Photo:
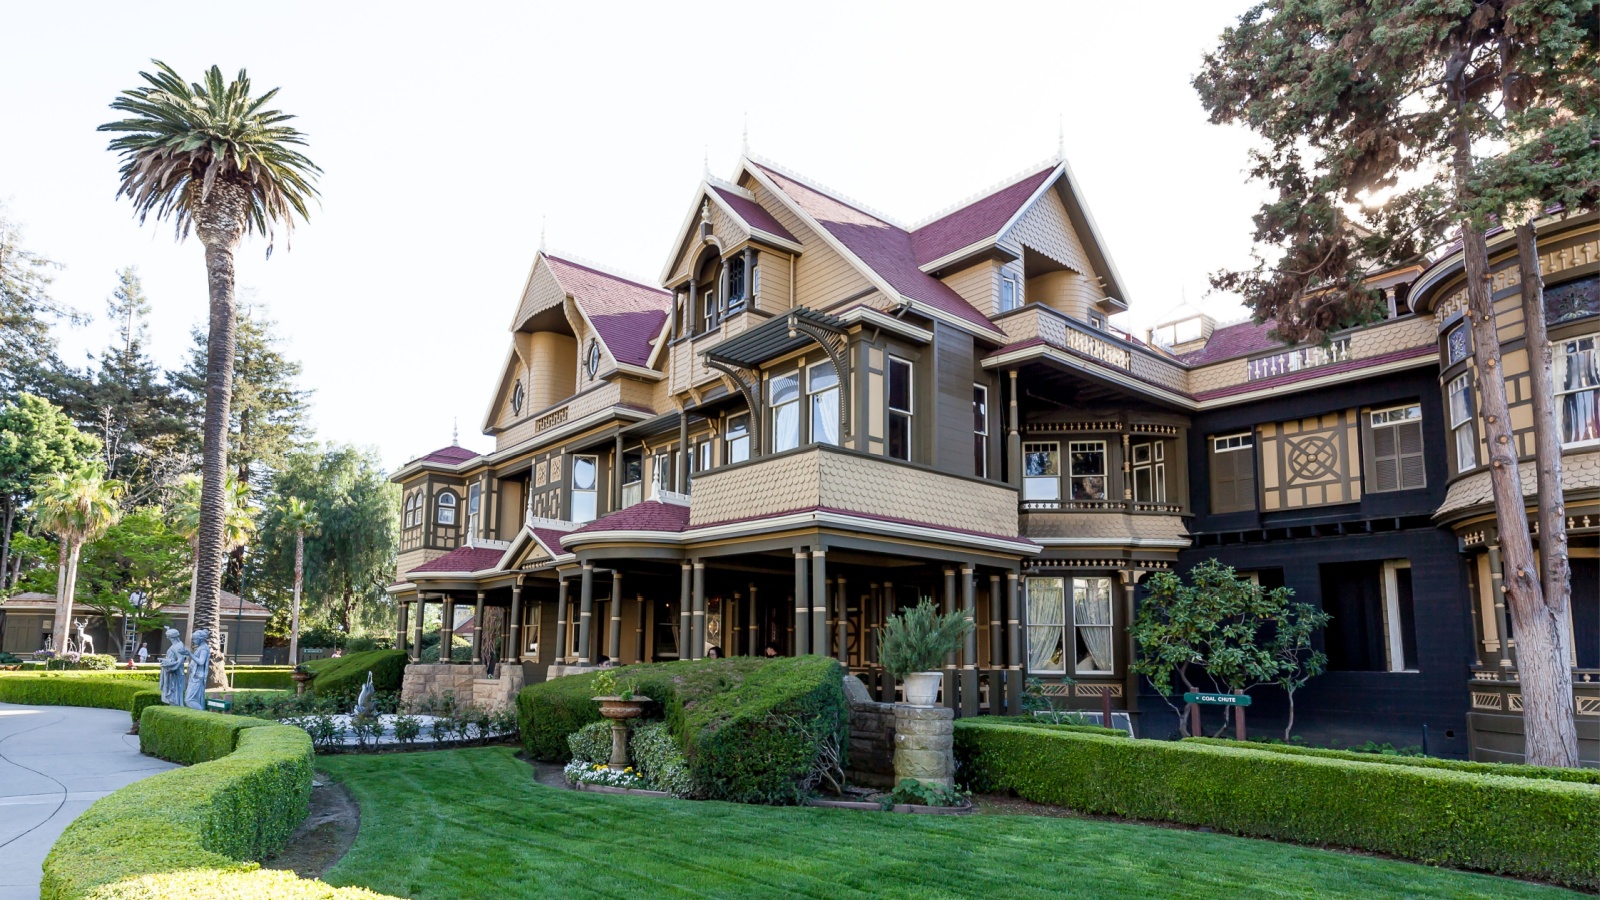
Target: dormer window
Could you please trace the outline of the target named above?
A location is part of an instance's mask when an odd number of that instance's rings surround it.
[[[512,411],[514,415],[520,415],[522,411],[525,399],[525,394],[522,382],[518,380],[513,389],[510,402]]]
[[[744,259],[738,255],[727,261],[727,272],[728,310],[729,314],[740,311],[745,307],[747,298],[746,287],[746,276]]]
[[[1202,317],[1196,316],[1171,323],[1158,326],[1152,330],[1152,337],[1155,342],[1167,346],[1173,346],[1199,340],[1203,337]]]
[[[1019,308],[1023,303],[1023,294],[1022,283],[1015,275],[1002,275],[1000,290],[1000,312],[1004,313]]]
[[[592,381],[596,378],[600,365],[600,351],[597,339],[591,338],[586,351],[584,362],[584,370],[587,379]]]
[[[457,498],[452,492],[444,491],[438,497],[436,503],[437,508],[436,517],[437,524],[444,525],[452,525],[456,524]]]

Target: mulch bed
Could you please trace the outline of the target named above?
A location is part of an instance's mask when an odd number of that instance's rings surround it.
[[[309,814],[276,857],[262,863],[263,868],[292,871],[303,878],[319,878],[341,859],[354,843],[360,824],[359,808],[354,798],[344,786],[330,780],[318,772],[313,787]]]

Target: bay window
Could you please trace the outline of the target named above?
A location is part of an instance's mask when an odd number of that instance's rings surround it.
[[[810,399],[811,437],[814,442],[837,445],[839,441],[839,378],[831,362],[810,366],[807,370],[807,386]]]
[[[1030,674],[1108,675],[1114,672],[1113,580],[1108,577],[1030,577],[1025,580],[1027,611],[1027,663]],[[1073,664],[1070,673],[1066,666],[1069,633],[1072,639]],[[1067,602],[1069,589],[1071,596],[1071,616],[1069,620]]]
[[[908,461],[912,458],[912,405],[913,401],[912,378],[912,364],[908,361],[891,356],[888,366],[888,455],[892,458]]]
[[[1465,472],[1477,467],[1477,450],[1473,419],[1472,391],[1469,374],[1463,374],[1454,379],[1449,386],[1449,426],[1453,436],[1458,472]]]
[[[1554,342],[1553,351],[1553,380],[1556,398],[1557,417],[1563,446],[1580,445],[1600,441],[1600,347],[1600,334]]]
[[[571,468],[570,499],[570,519],[575,523],[584,523],[594,520],[597,515],[597,457],[591,455],[573,456]]]
[[[1024,482],[1023,499],[1029,501],[1051,501],[1060,499],[1060,450],[1058,442],[1044,443],[1029,443],[1024,446]]]
[[[769,401],[772,411],[773,452],[781,452],[799,447],[800,440],[799,372],[795,371],[784,374],[772,376],[769,383]]]
[[[1073,579],[1073,620],[1075,639],[1075,657],[1074,670],[1076,674],[1109,674],[1113,672],[1113,648],[1114,644],[1112,590],[1111,579],[1107,577],[1078,577]]]

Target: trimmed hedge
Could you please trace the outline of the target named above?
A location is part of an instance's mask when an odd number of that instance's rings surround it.
[[[1588,768],[1562,768],[1424,757],[1411,757],[1279,744],[1267,744],[1201,737],[1184,739],[1188,743],[1246,748],[1293,755],[1466,772],[1479,774],[1551,780],[1600,785],[1600,769]]]
[[[1256,748],[1131,739],[959,720],[955,724],[955,747],[960,771],[974,789],[1015,792],[1026,799],[1095,814],[1200,825],[1234,833],[1316,845],[1325,844],[1387,854],[1420,861],[1548,880],[1593,889],[1600,885],[1600,787],[1569,782],[1484,775],[1453,770],[1279,753]]]
[[[278,851],[308,813],[312,776],[312,742],[302,729],[270,723],[235,728],[230,716],[168,707],[148,707],[141,718],[141,744],[146,750],[184,748],[199,758],[216,751],[222,734],[237,740],[223,756],[145,779],[102,798],[70,824],[44,861],[41,897],[45,900],[163,900],[199,896],[368,899],[381,896],[357,889],[337,889],[284,872],[261,872],[253,861]]]
[[[159,707],[157,715],[140,717],[140,748],[143,753],[181,764],[190,765],[219,759],[233,752],[240,732],[250,728],[275,725],[272,721],[243,716],[223,715],[181,707]]]
[[[150,680],[135,678],[87,677],[65,673],[30,673],[25,676],[0,678],[0,702],[19,704],[90,707],[130,710],[135,696],[151,689]]]
[[[237,689],[293,690],[292,669],[282,668],[283,669],[263,670],[233,669],[228,672],[232,688]]]
[[[1084,724],[1053,723],[1034,717],[979,716],[962,719],[968,723],[991,724],[1003,724],[1018,727],[1034,728],[1055,731],[1101,735],[1109,737],[1130,737],[1124,730]]]
[[[318,696],[337,697],[347,694],[353,696],[360,691],[369,670],[373,673],[375,689],[380,692],[397,692],[402,688],[403,672],[408,660],[405,650],[373,650],[307,664],[315,676],[309,686]]]
[[[139,723],[143,710],[147,707],[164,705],[161,695],[159,690],[144,689],[134,693],[130,702],[130,714],[134,723]]]
[[[802,781],[812,770],[820,743],[835,734],[842,748],[847,746],[848,713],[842,685],[843,670],[830,657],[809,657],[769,659],[745,657],[637,665],[610,670],[620,684],[630,684],[635,693],[658,701],[676,742],[686,758],[696,797],[759,803],[793,803],[802,800]],[[572,758],[566,737],[588,724],[603,720],[594,701],[597,672],[562,677],[522,689],[518,697],[519,728],[529,755],[542,761],[564,763]]]

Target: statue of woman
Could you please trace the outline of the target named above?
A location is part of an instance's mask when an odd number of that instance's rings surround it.
[[[191,637],[192,647],[188,655],[190,662],[184,696],[182,705],[199,710],[205,710],[206,690],[210,664],[209,630],[204,629],[194,631]]]
[[[159,682],[162,701],[165,705],[176,706],[183,705],[184,691],[184,663],[188,653],[183,643],[181,635],[176,629],[168,627],[164,630],[170,644],[161,662]]]

